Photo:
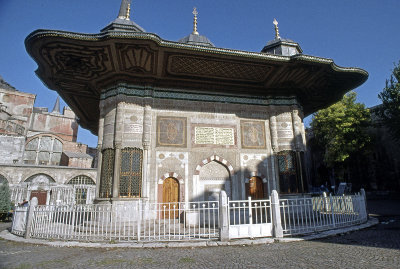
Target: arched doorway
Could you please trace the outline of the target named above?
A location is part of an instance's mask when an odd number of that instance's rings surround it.
[[[199,175],[199,181],[198,188],[196,191],[198,200],[203,201],[213,200],[217,200],[219,194],[221,190],[225,191],[228,197],[232,198],[232,191],[230,171],[228,169],[225,165],[217,161],[211,161],[200,168]]]
[[[50,192],[49,194],[50,188],[52,183],[56,183],[54,179],[48,175],[41,173],[40,174],[36,174],[31,176],[24,181],[29,184],[30,195],[29,200],[31,200],[35,196],[38,200],[38,205],[44,205],[48,204],[48,201],[50,197]]]
[[[165,218],[173,219],[178,218],[179,214],[179,184],[178,180],[172,177],[169,177],[164,180],[163,185],[163,190],[162,197],[163,206],[161,214],[162,217]]]
[[[264,197],[264,190],[263,183],[261,178],[256,176],[254,176],[250,178],[249,183],[249,195],[252,199],[256,199],[256,200],[265,198]]]

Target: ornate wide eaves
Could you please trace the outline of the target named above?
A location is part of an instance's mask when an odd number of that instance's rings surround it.
[[[38,64],[37,75],[50,89],[56,90],[79,117],[81,126],[97,134],[100,95],[101,91],[119,83],[123,83],[180,89],[187,91],[242,96],[296,96],[303,107],[305,116],[336,102],[347,92],[362,84],[368,78],[368,72],[358,68],[345,68],[337,66],[332,60],[300,54],[292,56],[284,56],[184,44],[163,40],[154,34],[146,33],[108,32],[93,35],[49,30],[37,30],[29,35],[25,41],[27,51]]]

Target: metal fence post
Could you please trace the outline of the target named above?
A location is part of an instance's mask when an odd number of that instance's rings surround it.
[[[221,190],[219,197],[219,237],[220,241],[229,241],[229,234],[228,211],[228,201],[226,192],[223,190]]]
[[[360,193],[363,199],[363,206],[364,204],[363,212],[362,212],[364,216],[364,218],[367,218],[368,214],[367,213],[367,202],[365,190],[362,187],[360,190]]]
[[[274,237],[278,238],[282,238],[283,236],[283,231],[281,223],[281,218],[280,209],[279,198],[278,194],[276,190],[273,190],[271,194],[271,205],[272,215],[273,229],[273,233]]]
[[[333,198],[331,193],[330,196],[330,202],[331,210],[332,224],[334,228],[336,226],[335,222],[334,207]]]
[[[30,238],[31,226],[32,228],[33,213],[35,208],[38,204],[38,200],[37,197],[33,197],[31,201],[30,202],[29,208],[27,213],[28,213],[27,217],[26,224],[25,238],[28,239]]]
[[[141,200],[139,198],[138,202],[137,207],[138,205],[138,212],[137,217],[138,215],[137,223],[138,227],[137,228],[137,241],[140,241],[141,239],[141,228],[142,218],[142,214],[143,210],[142,209],[142,205],[143,205]]]
[[[253,209],[252,211],[251,198],[249,195],[248,200],[249,216],[249,224],[253,224],[252,213]]]

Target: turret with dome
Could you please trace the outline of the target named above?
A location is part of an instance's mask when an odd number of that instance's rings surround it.
[[[186,44],[195,45],[206,46],[211,47],[215,47],[213,43],[205,36],[204,35],[200,35],[197,30],[197,17],[198,13],[196,7],[194,7],[193,12],[194,17],[193,26],[193,32],[187,36],[179,40],[178,41],[178,42]]]

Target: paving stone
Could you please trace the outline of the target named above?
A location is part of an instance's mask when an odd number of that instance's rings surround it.
[[[279,268],[396,268],[400,268],[400,205],[387,203],[384,207],[391,207],[393,212],[389,215],[380,215],[376,213],[380,221],[378,225],[361,230],[350,232],[345,229],[339,231],[344,235],[331,236],[326,238],[316,238],[309,240],[283,238],[272,244],[256,244],[260,239],[250,240],[253,244],[244,246],[240,245],[232,246],[230,242],[200,242],[210,246],[220,245],[216,247],[194,247],[176,248],[172,247],[154,248],[121,248],[109,243],[106,248],[84,248],[75,246],[67,247],[54,247],[45,245],[29,244],[4,240],[0,240],[0,268],[133,268]],[[142,243],[147,246],[156,247],[161,245],[154,243]]]

